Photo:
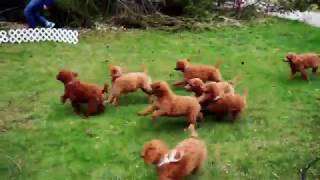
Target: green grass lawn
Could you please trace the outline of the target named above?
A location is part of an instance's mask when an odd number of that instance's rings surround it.
[[[196,33],[192,32],[170,33],[165,32],[132,30],[125,32],[91,32],[81,35],[80,44],[72,45],[58,43],[10,44],[0,45],[0,171],[0,179],[58,179],[137,179],[147,180],[156,179],[156,174],[153,167],[144,165],[143,160],[139,157],[142,146],[147,141],[155,138],[162,139],[172,147],[189,135],[182,130],[186,125],[184,118],[161,118],[153,123],[150,117],[140,117],[135,114],[145,107],[148,101],[142,92],[134,93],[122,98],[118,107],[107,106],[105,113],[88,119],[82,118],[74,114],[69,103],[62,105],[59,101],[64,89],[62,84],[55,79],[57,72],[64,67],[78,72],[81,80],[102,85],[106,80],[110,81],[108,70],[109,64],[126,66],[129,71],[141,71],[141,64],[146,64],[154,80],[165,80],[171,83],[183,76],[173,70],[177,59],[187,57],[197,63],[214,64],[216,60],[223,59],[224,63],[221,68],[224,79],[228,80],[241,73],[241,83],[236,89],[240,94],[248,87],[248,108],[237,123],[217,122],[210,116],[206,117],[198,132],[208,145],[209,158],[200,172],[188,179],[210,180],[215,179],[298,179],[298,170],[306,163],[320,154],[320,76],[312,76],[310,82],[305,82],[299,77],[292,81],[288,80],[289,66],[281,61],[288,51],[303,52],[319,51],[320,30],[303,24],[273,19],[267,22],[244,26],[240,28],[226,27],[209,32]],[[320,163],[308,171],[310,179],[320,179]],[[173,88],[177,94],[189,94],[181,89]]]

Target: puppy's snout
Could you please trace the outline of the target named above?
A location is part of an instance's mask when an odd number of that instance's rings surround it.
[[[179,70],[180,70],[180,69],[176,67],[176,68],[173,69],[177,71]]]
[[[189,91],[191,90],[191,87],[188,83],[184,88]]]
[[[60,81],[61,81],[61,77],[59,73],[57,76],[56,74],[56,79]]]

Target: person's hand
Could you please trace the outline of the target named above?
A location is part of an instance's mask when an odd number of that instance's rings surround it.
[[[46,10],[48,10],[48,7],[45,5],[43,5],[43,9]]]

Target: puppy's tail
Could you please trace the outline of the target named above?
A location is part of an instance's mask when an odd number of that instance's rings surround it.
[[[188,128],[190,135],[191,138],[198,138],[198,134],[195,129],[195,125],[194,124],[190,124]]]
[[[243,97],[246,98],[248,97],[248,88],[246,88],[243,93]]]
[[[146,65],[144,64],[142,64],[143,72],[146,74],[148,74],[148,69]]]
[[[220,68],[221,64],[223,64],[223,60],[219,59],[221,60],[215,61],[217,62],[213,65],[217,68]]]
[[[228,82],[234,87],[235,87],[240,83],[241,77],[239,73],[238,75],[237,75],[231,80]]]

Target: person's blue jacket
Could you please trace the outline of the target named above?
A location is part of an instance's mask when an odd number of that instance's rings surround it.
[[[44,4],[49,7],[53,5],[54,1],[55,0],[44,0]]]
[[[45,4],[47,7],[53,6],[52,5],[54,4],[54,0],[29,0],[28,2],[32,7],[32,9],[42,9]]]

